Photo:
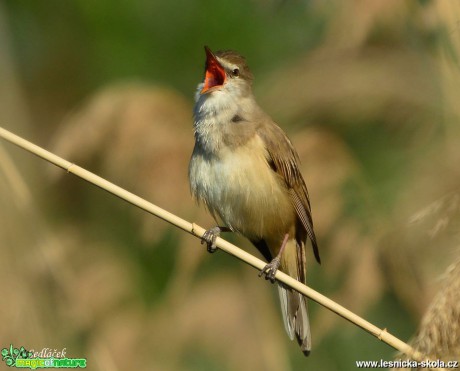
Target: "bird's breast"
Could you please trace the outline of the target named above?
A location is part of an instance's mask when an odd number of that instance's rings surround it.
[[[260,137],[255,134],[245,144],[237,147],[221,146],[217,152],[209,153],[196,143],[190,164],[189,173],[192,193],[200,201],[204,202],[213,214],[219,216],[226,225],[249,238],[261,238],[273,236],[284,235],[295,222],[295,212],[292,206],[287,189],[282,178],[269,167],[265,147]]]

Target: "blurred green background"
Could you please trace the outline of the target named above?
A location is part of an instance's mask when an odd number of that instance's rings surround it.
[[[211,218],[190,199],[186,169],[193,146],[192,113],[194,91],[203,76],[204,45],[217,49],[235,49],[245,55],[255,76],[254,91],[261,106],[287,131],[299,153],[310,194],[323,265],[318,267],[309,256],[309,285],[405,341],[415,334],[419,322],[438,287],[438,278],[458,253],[460,194],[459,98],[460,4],[450,1],[302,1],[262,0],[223,2],[198,0],[178,1],[6,1],[0,2],[0,125],[94,172],[180,216],[207,227],[213,224]],[[0,147],[0,280],[2,284],[0,349],[11,344],[29,349],[67,349],[67,357],[87,357],[89,370],[355,370],[355,360],[391,360],[395,350],[312,302],[310,306],[313,340],[313,353],[306,359],[285,334],[274,288],[257,277],[257,272],[221,252],[209,256],[198,240],[2,141]],[[246,240],[228,235],[228,239],[256,253]]]

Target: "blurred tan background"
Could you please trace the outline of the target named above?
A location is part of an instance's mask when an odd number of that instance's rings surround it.
[[[309,285],[406,341],[416,334],[421,318],[441,286],[443,272],[459,257],[460,195],[460,4],[449,0],[392,1],[236,1],[225,4],[195,0],[176,2],[137,0],[130,2],[42,1],[0,1],[0,125],[181,216],[206,227],[213,225],[211,218],[190,199],[186,169],[193,146],[192,113],[194,91],[203,74],[205,44],[215,50],[233,48],[245,55],[255,75],[255,93],[261,106],[288,132],[298,150],[309,189],[323,263],[318,267],[309,256]],[[67,357],[87,357],[89,370],[355,370],[355,360],[393,359],[394,350],[312,302],[310,305],[313,339],[313,353],[306,359],[285,334],[274,288],[257,277],[257,272],[221,252],[209,256],[198,240],[72,176],[2,141],[0,147],[0,281],[2,285],[0,347],[67,349]],[[228,239],[256,253],[245,240],[229,235]],[[452,327],[460,328],[458,313],[453,311]]]

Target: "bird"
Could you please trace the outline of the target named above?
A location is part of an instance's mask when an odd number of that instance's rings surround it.
[[[304,179],[299,169],[299,156],[285,133],[256,102],[252,89],[253,76],[244,57],[234,50],[213,51],[205,45],[206,58],[204,79],[197,87],[193,114],[195,143],[189,165],[188,175],[192,196],[199,203],[204,204],[218,225],[207,230],[202,237],[210,253],[216,251],[216,238],[223,232],[236,232],[247,238],[257,249],[268,263],[259,274],[274,283],[277,269],[306,284],[306,244],[310,240],[316,261],[321,264],[317,241],[314,230],[309,195]],[[308,356],[311,350],[311,336],[306,297],[279,282],[278,289],[285,328],[291,340],[296,339],[303,353]]]

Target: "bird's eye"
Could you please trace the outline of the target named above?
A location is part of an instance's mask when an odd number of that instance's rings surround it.
[[[240,74],[240,70],[237,68],[236,68],[232,70],[232,74],[234,77],[238,77]]]

